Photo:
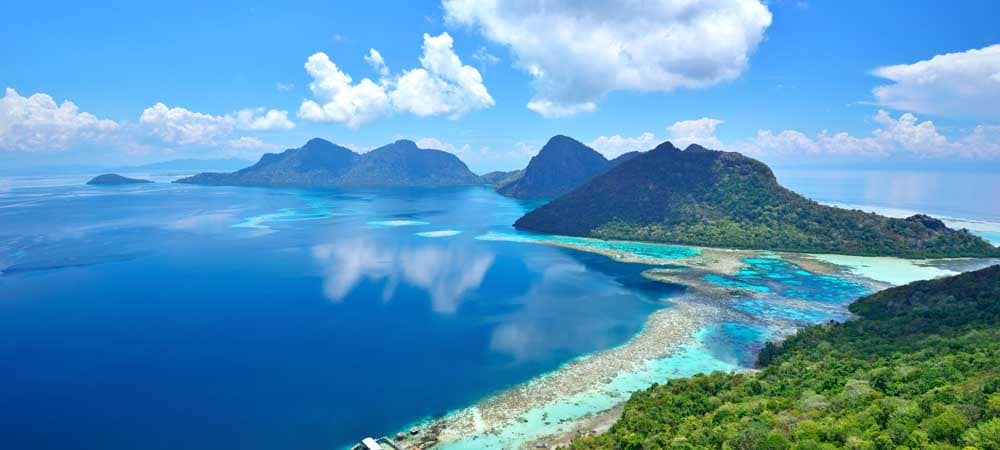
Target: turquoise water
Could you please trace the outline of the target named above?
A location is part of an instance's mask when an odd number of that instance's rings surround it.
[[[365,436],[392,433],[411,423],[466,407],[492,394],[557,370],[569,361],[624,344],[637,335],[651,313],[667,307],[683,287],[646,279],[641,273],[668,260],[698,255],[693,248],[519,233],[509,223],[534,205],[499,196],[486,188],[304,191],[158,184],[107,188],[74,185],[16,187],[0,192],[0,418],[0,433],[11,448],[197,448],[296,449],[339,448]],[[568,420],[621,401],[629,393],[669,377],[751,366],[756,349],[771,335],[771,319],[789,311],[734,302],[745,321],[709,325],[671,358],[649,362],[642,370],[613,378],[606,393],[557,402],[548,412]],[[716,281],[754,286],[777,306],[782,299],[837,306],[861,292],[843,279],[816,276],[774,258],[751,259],[737,276]],[[623,263],[595,253],[539,244],[547,241],[626,256],[646,263]],[[529,415],[524,426],[538,432],[547,428]],[[804,325],[821,318],[806,315],[793,320]]]
[[[598,251],[616,253],[627,255],[635,259],[643,259],[651,261],[665,259],[679,259],[700,255],[700,250],[696,248],[681,246],[637,242],[619,241],[533,233],[527,232],[514,232],[502,233],[492,232],[477,237],[477,239],[489,241],[500,241],[546,243],[564,244]]]
[[[199,448],[296,449],[339,448],[365,436],[392,433],[408,423],[466,406],[490,394],[554,370],[566,361],[627,342],[641,329],[647,317],[681,288],[643,279],[640,266],[617,263],[601,256],[542,246],[515,246],[473,238],[487,232],[512,232],[507,219],[493,218],[496,210],[524,211],[522,204],[482,188],[403,190],[310,191],[158,184],[104,189],[80,185],[14,188],[0,193],[0,410],[0,431],[6,448]]]
[[[704,276],[705,280],[721,286],[739,288],[758,293],[770,293],[776,296],[807,301],[836,304],[843,304],[869,292],[865,286],[853,281],[832,276],[813,274],[775,256],[769,257],[747,258],[742,260],[746,264],[734,277],[711,274]]]

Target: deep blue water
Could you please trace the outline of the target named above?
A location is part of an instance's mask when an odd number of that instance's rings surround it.
[[[602,256],[547,246],[476,240],[484,232],[513,232],[509,225],[529,206],[480,188],[308,192],[246,188],[158,185],[104,188],[77,186],[22,188],[0,192],[0,358],[0,435],[5,449],[330,449],[368,436],[392,432],[415,420],[468,405],[481,397],[550,370],[575,357],[624,343],[640,329],[647,316],[681,288],[642,278],[643,265],[617,263]]]

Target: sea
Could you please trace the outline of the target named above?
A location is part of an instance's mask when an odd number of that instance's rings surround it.
[[[176,175],[150,175],[157,183],[129,186],[88,186],[77,176],[0,179],[0,447],[14,449],[340,449],[369,436],[391,435],[412,425],[445,415],[559,369],[571,361],[626,344],[640,332],[649,317],[686,291],[684,286],[647,279],[642,273],[654,264],[620,262],[593,252],[536,243],[540,236],[515,231],[510,224],[540,203],[506,198],[485,187],[313,190],[178,185],[169,183]],[[722,286],[744,285],[775,297],[772,303],[749,297],[732,305],[752,320],[745,323],[719,322],[705,339],[707,353],[735,368],[752,368],[755,353],[768,337],[767,319],[802,325],[846,318],[842,307],[868,290],[848,280],[811,274],[779,260],[750,260],[737,277],[708,279]],[[937,178],[841,173],[806,174],[777,172],[783,184],[822,202],[896,213],[927,212],[943,215],[993,240],[1000,240],[997,175],[982,175],[979,188],[968,187],[970,179],[949,173]],[[622,251],[667,258],[693,251],[684,247],[622,247]]]

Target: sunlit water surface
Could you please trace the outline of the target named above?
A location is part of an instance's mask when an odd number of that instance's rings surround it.
[[[466,407],[489,395],[551,371],[576,358],[623,344],[637,334],[650,314],[669,305],[684,288],[642,277],[649,265],[620,263],[593,253],[535,244],[539,236],[515,232],[509,225],[534,205],[502,197],[483,187],[438,189],[318,191],[186,186],[161,183],[126,187],[92,187],[54,183],[0,189],[0,434],[11,448],[177,449],[182,448],[304,449],[339,448],[365,436],[392,433],[411,423]],[[866,289],[844,279],[812,274],[776,258],[749,259],[740,274],[706,281],[755,293],[730,304],[746,318],[740,322],[720,321],[700,333],[696,345],[650,373],[684,373],[711,359],[706,368],[752,367],[754,354],[767,338],[795,327],[846,317],[844,306]],[[696,249],[558,238],[568,243],[662,259],[689,257]],[[630,377],[621,392],[631,392],[657,380]]]

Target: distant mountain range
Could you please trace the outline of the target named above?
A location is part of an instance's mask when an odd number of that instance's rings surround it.
[[[965,230],[950,230],[939,220],[924,216],[895,219],[874,214],[822,205],[781,187],[766,164],[737,153],[714,151],[694,144],[682,151],[666,141],[653,150],[630,159],[520,218],[514,225],[518,228],[556,234],[719,247],[913,257],[1000,256],[1000,250]]]
[[[287,150],[278,154],[265,154],[255,165],[230,173],[202,173],[174,181],[180,183],[216,185],[326,187],[347,186],[436,186],[481,184],[482,180],[470,171],[460,159],[449,153],[439,150],[418,148],[414,141],[400,140],[363,154],[359,154],[323,139],[314,138],[300,148]]]
[[[567,136],[558,135],[551,138],[533,158],[519,176],[509,178],[497,184],[497,192],[503,195],[518,198],[555,198],[570,191],[596,176],[623,162],[638,156],[640,152],[636,151],[624,154],[610,161],[593,149]]]

